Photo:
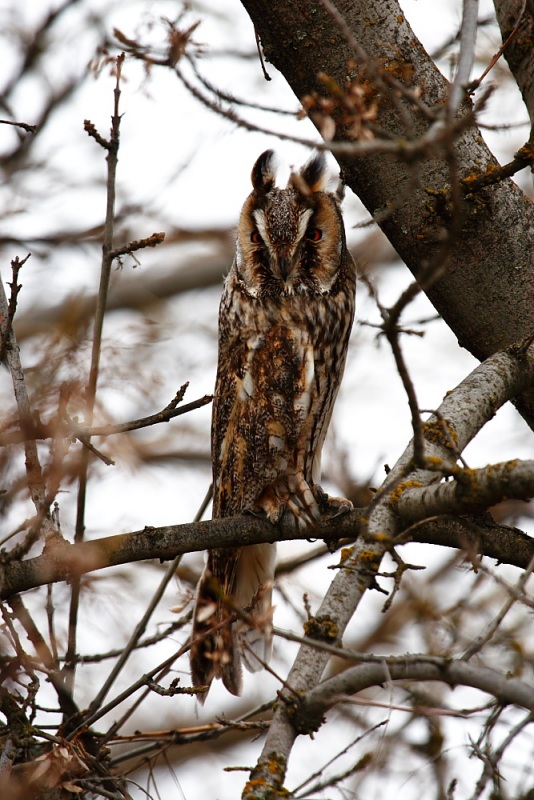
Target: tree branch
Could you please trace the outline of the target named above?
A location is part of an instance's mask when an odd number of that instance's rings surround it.
[[[534,712],[534,686],[522,680],[504,675],[494,670],[478,665],[473,665],[461,661],[423,655],[410,655],[399,657],[385,657],[379,662],[366,663],[349,668],[340,674],[321,683],[315,688],[309,691],[302,700],[296,713],[297,720],[302,729],[310,732],[319,726],[324,713],[335,704],[350,696],[373,686],[378,686],[392,680],[437,681],[447,684],[453,688],[459,685],[469,686],[489,694],[502,705],[513,704]]]
[[[405,522],[411,518],[415,521],[422,519],[422,513],[427,517],[444,514],[463,514],[483,509],[510,498],[528,500],[534,496],[534,461],[513,461],[491,465],[478,470],[457,468],[453,473],[454,479],[446,483],[434,484],[420,488],[414,487],[412,481],[400,486],[394,501],[395,508]]]
[[[283,520],[277,528],[264,519],[250,515],[171,526],[153,527],[75,544],[62,540],[48,545],[40,556],[25,560],[4,562],[0,567],[0,599],[47,584],[71,579],[96,570],[149,559],[169,560],[180,554],[202,551],[206,549],[233,547],[282,541],[308,540],[312,536],[334,545],[353,541],[361,534],[361,519],[366,509],[356,509],[341,517],[324,521],[312,531],[295,531],[290,520]],[[409,528],[408,535],[402,541],[416,541],[476,552],[515,566],[525,568],[534,554],[534,540],[518,529],[496,524],[489,515],[482,517],[475,516],[452,519],[448,518],[425,520]]]
[[[12,326],[12,317],[14,312],[13,303],[8,303],[5,293],[3,284],[0,280],[0,315],[2,322],[2,337],[7,365],[11,374],[14,393],[17,405],[21,429],[32,427],[32,412],[21,362],[19,349]],[[24,441],[26,464],[26,470],[30,495],[37,512],[44,517],[47,511],[45,507],[45,487],[36,444],[32,441]],[[18,269],[22,265],[17,258],[12,262],[15,286],[13,287],[12,296],[17,294],[16,284]]]

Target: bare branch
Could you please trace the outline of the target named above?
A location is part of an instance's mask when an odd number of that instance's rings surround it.
[[[7,364],[11,374],[21,429],[32,428],[32,411],[26,387],[25,378],[20,359],[19,348],[12,327],[10,317],[10,305],[7,300],[2,282],[0,280],[0,315],[4,324],[2,326],[2,337],[5,342],[5,352]],[[38,514],[45,515],[45,490],[39,458],[35,441],[27,440],[24,444],[29,492]],[[17,258],[15,263],[21,265]]]
[[[493,696],[502,704],[514,704],[534,712],[534,687],[526,682],[478,665],[474,666],[461,661],[422,655],[411,655],[399,657],[384,657],[381,663],[368,663],[349,668],[342,673],[321,683],[305,695],[298,711],[298,721],[305,722],[309,732],[320,724],[323,714],[331,707],[344,699],[349,700],[349,696],[391,680],[437,681],[445,683],[452,687],[462,685],[478,689]]]
[[[357,509],[339,518],[324,521],[312,531],[294,531],[290,521],[282,521],[277,528],[263,518],[246,516],[155,528],[148,527],[143,530],[106,537],[73,545],[65,541],[49,545],[42,555],[22,561],[11,560],[0,567],[0,600],[41,585],[65,580],[108,567],[150,559],[169,560],[180,554],[216,548],[223,548],[281,541],[309,539],[310,535],[333,544],[353,542],[362,532],[361,518],[366,509]],[[402,541],[417,541],[483,553],[502,562],[525,568],[534,554],[534,540],[517,529],[495,524],[490,518],[466,517],[459,519],[428,519],[411,526]]]
[[[155,247],[163,242],[165,238],[165,232],[160,232],[158,233],[154,233],[149,237],[133,241],[121,247],[114,249],[110,252],[110,258],[114,259],[122,255],[131,254],[135,251],[141,249],[148,247]]]
[[[528,500],[534,496],[534,461],[513,461],[490,465],[479,470],[456,468],[452,474],[453,480],[443,483],[417,488],[411,483],[401,486],[395,494],[394,504],[397,511],[407,522],[414,513],[414,521],[422,519],[422,513],[428,517],[442,514],[471,513],[496,504],[512,496],[516,499]]]
[[[85,394],[85,411],[86,421],[90,426],[92,422],[99,373],[104,319],[113,260],[111,256],[113,246],[116,182],[121,118],[119,112],[121,74],[124,57],[124,52],[116,58],[116,79],[114,91],[114,104],[109,141],[97,137],[94,126],[88,131],[107,152],[107,169],[106,208],[100,277],[93,330],[93,335],[89,376]],[[80,588],[79,581],[75,578],[72,585],[69,621],[67,656],[65,668],[66,683],[72,691],[74,680],[77,620]],[[80,542],[84,539],[88,467],[90,449],[86,446],[83,450],[79,472],[75,534],[75,542]]]
[[[18,127],[30,133],[35,133],[37,130],[37,126],[23,122],[20,122],[8,120],[4,120],[0,120],[0,124],[4,124],[13,126]]]

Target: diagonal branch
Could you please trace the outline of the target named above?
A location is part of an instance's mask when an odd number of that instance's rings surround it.
[[[452,392],[446,396],[436,415],[425,423],[425,452],[428,465],[454,465],[457,456],[504,402],[516,396],[534,383],[534,352],[518,347],[496,354],[476,369]],[[410,444],[388,476],[366,512],[366,522],[359,538],[349,554],[343,561],[317,613],[316,620],[327,620],[330,642],[333,631],[339,644],[345,629],[367,589],[373,585],[383,556],[402,529],[401,521],[394,511],[393,499],[401,481],[409,481],[419,487],[435,482],[437,475],[434,469],[413,469],[413,444]],[[292,692],[282,691],[262,753],[243,794],[245,800],[258,800],[261,780],[271,788],[274,796],[282,790],[288,759],[299,731],[294,727],[295,693],[307,692],[319,684],[329,659],[329,653],[302,645],[287,680]],[[443,423],[447,426],[447,437],[443,431]]]

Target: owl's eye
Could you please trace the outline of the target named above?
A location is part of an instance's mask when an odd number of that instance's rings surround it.
[[[263,240],[262,240],[261,236],[257,230],[254,230],[250,235],[250,241],[255,244],[263,244]]]
[[[306,238],[311,241],[315,241],[316,242],[322,239],[323,233],[321,229],[317,228],[311,228],[306,231]]]

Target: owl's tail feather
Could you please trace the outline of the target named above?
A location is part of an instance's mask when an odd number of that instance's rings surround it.
[[[276,551],[276,544],[261,544],[246,547],[241,551],[237,569],[234,597],[237,606],[246,610],[250,615],[252,624],[240,619],[237,624],[237,632],[243,662],[249,671],[254,672],[261,670],[270,659],[272,654],[272,589],[274,578]]]
[[[221,588],[207,565],[199,583],[193,616],[192,642],[190,656],[192,682],[194,687],[207,687],[196,695],[202,705],[206,700],[209,688],[214,678],[221,678],[228,691],[235,695],[239,695],[242,687],[242,670],[235,627],[235,622],[228,621],[232,614],[231,608],[221,602],[220,596]]]
[[[197,695],[200,702],[204,703],[213,678],[221,678],[228,691],[235,695],[240,695],[242,684],[241,657],[248,670],[255,672],[261,669],[270,658],[272,650],[272,589],[274,573],[276,545],[268,544],[247,546],[239,551],[231,595],[231,604],[221,599],[221,584],[213,574],[209,560],[199,583],[193,618],[192,646],[190,656],[193,687],[208,687]],[[245,610],[250,620],[241,619],[231,622],[232,606]]]

